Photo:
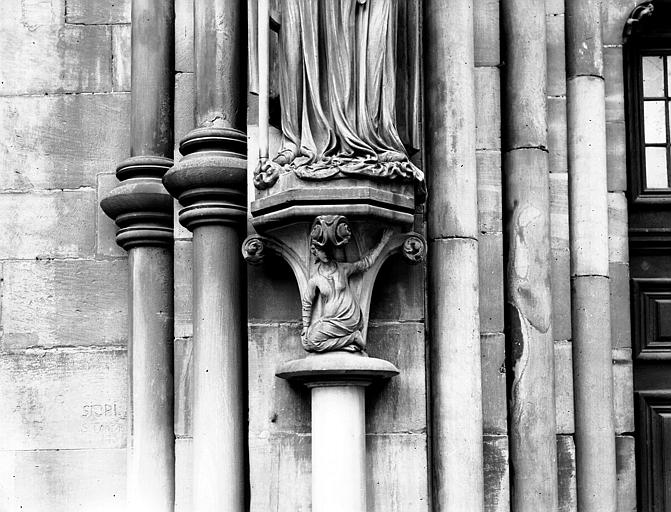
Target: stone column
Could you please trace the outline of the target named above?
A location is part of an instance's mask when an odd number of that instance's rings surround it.
[[[128,510],[135,512],[150,510],[172,512],[174,507],[173,345],[173,307],[172,200],[160,180],[172,163],[173,143],[172,135],[174,9],[172,1],[154,0],[132,0],[132,17],[131,158],[121,163],[116,170],[120,185],[101,201],[101,208],[118,224],[117,243],[129,252],[130,292],[129,376],[130,382],[128,468]]]
[[[366,512],[365,387],[375,381],[392,377],[399,373],[394,365],[383,360],[345,352],[332,352],[325,354],[316,354],[286,363],[279,368],[277,376],[291,381],[303,383],[311,388],[312,406],[312,512]]]
[[[600,16],[600,2],[595,0],[567,0],[566,5],[566,19],[569,205],[571,252],[573,353],[576,461],[578,507],[581,512],[614,512],[617,508],[617,488],[615,438],[613,418],[613,398],[608,237],[608,205],[606,148],[605,94]]]
[[[180,203],[179,222],[193,232],[193,314],[194,336],[193,374],[194,382],[193,415],[193,512],[225,511],[240,512],[246,511],[246,395],[245,377],[246,331],[243,288],[244,278],[240,253],[241,233],[246,221],[246,108],[245,96],[246,70],[245,64],[246,46],[245,4],[240,0],[200,0],[194,4],[196,107],[195,118],[197,127],[181,141],[180,150],[183,157],[164,177],[164,185]]]
[[[436,512],[481,511],[484,505],[482,435],[481,362],[479,327],[477,174],[476,170],[473,5],[472,0],[455,0],[447,9],[443,0],[424,1],[425,65],[427,181],[430,192],[427,216],[429,244],[428,273],[428,310],[430,341],[430,366],[433,505]]]
[[[512,497],[512,509],[517,512],[555,511],[558,505],[554,379],[554,355],[552,322],[550,229],[546,105],[546,27],[544,3],[533,0],[502,0],[502,28],[506,50],[503,93],[504,126],[503,157],[508,239],[507,295],[509,342],[509,426]]]

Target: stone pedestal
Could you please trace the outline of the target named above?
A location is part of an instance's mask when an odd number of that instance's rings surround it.
[[[332,352],[325,354],[310,355],[305,358],[288,362],[280,366],[277,372],[278,377],[303,384],[312,389],[312,512],[366,512],[365,392],[365,388],[374,381],[391,378],[399,373],[398,369],[389,362],[359,354],[352,354],[344,352]]]

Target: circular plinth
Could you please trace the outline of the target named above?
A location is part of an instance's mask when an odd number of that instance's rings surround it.
[[[286,362],[279,367],[276,373],[278,377],[295,382],[299,382],[311,387],[329,385],[344,385],[348,384],[367,385],[377,380],[389,379],[399,374],[399,370],[391,363],[382,359],[372,358],[364,355],[338,351],[321,354],[311,354],[304,358]]]

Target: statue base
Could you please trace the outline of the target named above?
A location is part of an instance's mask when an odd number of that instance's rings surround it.
[[[391,378],[399,373],[398,369],[390,362],[357,354],[342,352],[331,352],[324,354],[313,354],[302,359],[290,361],[281,365],[276,374],[280,378],[302,383],[311,388],[312,402],[312,512],[366,512],[366,458],[365,435],[365,387],[374,381]]]

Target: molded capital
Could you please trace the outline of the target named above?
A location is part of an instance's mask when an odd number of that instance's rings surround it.
[[[100,203],[102,209],[120,228],[117,234],[117,243],[126,250],[139,246],[169,246],[173,239],[173,208],[172,199],[163,186],[161,178],[173,164],[172,159],[155,156],[134,156],[117,165],[116,175],[120,182]]]
[[[229,128],[206,127],[193,130],[181,142],[180,151],[184,156],[162,179],[167,190],[178,199],[183,208],[179,212],[180,223],[190,230],[204,224],[242,224],[246,217],[246,136],[243,132]]]

